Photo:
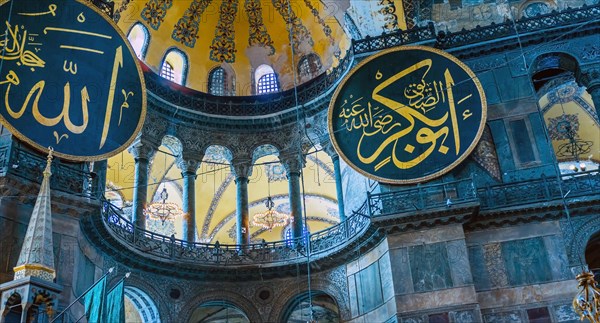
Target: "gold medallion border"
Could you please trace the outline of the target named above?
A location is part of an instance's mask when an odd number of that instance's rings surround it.
[[[86,0],[74,0],[77,2],[87,7],[92,10],[100,16],[114,28],[125,44],[133,58],[134,63],[138,72],[138,76],[140,80],[142,96],[142,109],[139,122],[131,137],[123,145],[112,151],[101,155],[89,156],[78,156],[60,153],[54,150],[52,155],[72,161],[97,161],[107,159],[116,155],[130,146],[141,130],[145,120],[147,109],[147,96],[144,76],[137,58],[128,40],[121,30],[112,20],[108,19],[102,11]],[[48,152],[48,147],[45,147],[33,141],[18,131],[0,114],[0,123],[5,127],[20,140],[47,154]],[[19,1],[17,0],[6,0],[8,1],[0,2],[0,7],[12,1]]]
[[[485,126],[487,118],[487,103],[485,94],[482,86],[475,74],[467,65],[454,56],[444,51],[425,46],[401,46],[401,47],[384,50],[362,61],[349,72],[341,81],[334,93],[328,109],[328,128],[330,139],[334,147],[337,152],[349,166],[362,175],[376,181],[391,184],[414,184],[431,180],[445,174],[454,168],[471,154],[479,142]],[[346,83],[358,70],[371,61],[381,56],[394,52],[406,51],[408,50],[422,50],[437,54],[446,58],[457,64],[460,67],[469,75],[477,87],[482,103],[482,115],[478,131],[474,139],[466,151],[462,154],[452,163],[443,169],[429,175],[407,180],[401,180],[386,178],[374,175],[363,170],[350,161],[341,150],[336,141],[333,128],[332,118],[334,106],[340,92],[344,87]]]

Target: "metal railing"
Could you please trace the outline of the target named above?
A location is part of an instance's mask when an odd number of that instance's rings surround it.
[[[420,211],[448,207],[454,207],[471,203],[478,204],[482,210],[486,210],[561,199],[557,178],[542,178],[536,180],[524,181],[477,188],[471,178],[444,183],[421,185],[398,191],[374,194],[368,194],[368,200],[344,222],[308,236],[309,244],[304,237],[280,241],[240,245],[213,243],[190,242],[162,235],[136,227],[123,215],[123,211],[105,200],[102,210],[102,221],[110,233],[120,242],[142,254],[170,260],[203,265],[238,266],[264,264],[288,264],[306,260],[309,249],[311,256],[320,257],[326,256],[349,245],[364,233],[371,224],[370,219],[388,215],[412,214]],[[563,193],[569,192],[570,198],[594,195],[600,195],[600,174],[597,170],[562,176]]]
[[[98,181],[100,180],[96,174],[82,170],[83,164],[69,164],[55,158],[51,166],[52,176],[50,182],[51,189],[84,197],[98,198],[101,194],[98,190]],[[5,176],[9,174],[23,178],[39,184],[43,178],[43,172],[46,166],[46,158],[38,154],[23,148],[13,142],[0,146],[0,176]]]
[[[395,32],[383,34],[379,36],[373,37],[368,36],[363,39],[353,41],[353,47],[355,55],[362,54],[412,43],[424,42],[430,40],[434,40],[436,36],[436,31],[433,23],[428,23],[428,25],[423,27],[417,27],[407,30],[399,30]]]
[[[368,199],[369,213],[371,217],[375,217],[410,212],[416,212],[429,209],[472,202],[478,202],[477,193],[472,178],[443,183],[426,185],[418,185],[414,187],[397,191],[374,194],[369,194]]]
[[[579,8],[568,8],[560,12],[554,11],[550,13],[522,19],[484,26],[478,26],[469,30],[465,29],[456,32],[436,31],[435,27],[431,22],[427,26],[414,28],[406,31],[401,30],[375,37],[368,37],[353,42],[354,53],[359,54],[372,52],[407,44],[423,42],[430,42],[437,48],[446,49],[473,44],[514,37],[518,34],[522,36],[527,34],[580,24],[594,22],[598,25],[600,17],[600,3],[590,6],[584,5]]]
[[[329,228],[309,235],[310,242],[307,244],[304,237],[280,241],[245,245],[234,245],[214,243],[189,242],[162,235],[136,227],[130,221],[123,217],[123,211],[105,200],[102,210],[102,219],[105,226],[118,241],[143,254],[176,261],[206,265],[236,266],[261,264],[292,263],[305,260],[309,247],[311,256],[321,257],[341,249],[350,244],[370,226],[370,219],[366,213],[366,204],[345,221]]]
[[[466,45],[514,36],[516,37],[517,33],[522,36],[528,33],[543,31],[547,31],[553,28],[564,27],[581,23],[588,23],[600,19],[600,4],[589,6],[584,5],[579,8],[568,8],[560,12],[555,11],[533,17],[519,19],[514,22],[510,21],[498,24],[493,23],[487,26],[479,27],[469,30],[462,30],[458,32],[450,33],[439,32],[437,39],[436,47],[441,48],[448,48]]]
[[[540,179],[509,183],[479,188],[478,193],[482,210],[513,206],[531,203],[543,202],[561,199],[559,184],[556,177],[548,177],[542,176]],[[600,173],[596,170],[578,173],[561,175],[561,181],[563,194],[569,193],[568,197],[581,197],[596,194],[600,194]]]

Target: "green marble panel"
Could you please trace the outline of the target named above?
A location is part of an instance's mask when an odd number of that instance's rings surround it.
[[[515,286],[533,284],[552,280],[552,273],[548,258],[548,254],[543,241],[542,237],[527,239],[515,240],[502,243],[502,253],[507,273],[509,285]]]
[[[409,247],[409,255],[413,284],[415,292],[431,291],[453,287],[448,260],[447,248],[445,243],[428,244]]]

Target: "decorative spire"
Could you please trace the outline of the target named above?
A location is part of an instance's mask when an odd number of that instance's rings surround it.
[[[43,179],[37,199],[30,220],[27,231],[16,267],[14,267],[15,276],[14,279],[16,280],[30,276],[37,277],[52,282],[55,277],[52,231],[52,225],[50,187],[51,167],[53,150],[50,146],[46,167],[43,173]]]

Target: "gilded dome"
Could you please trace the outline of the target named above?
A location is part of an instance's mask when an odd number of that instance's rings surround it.
[[[327,12],[327,7],[317,0],[292,1],[228,0],[135,0],[118,2],[115,9],[115,20],[131,42],[139,57],[153,71],[174,82],[192,89],[216,95],[231,95],[242,96],[283,91],[310,80],[337,65],[350,46],[350,41],[336,17]]]

